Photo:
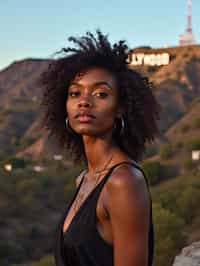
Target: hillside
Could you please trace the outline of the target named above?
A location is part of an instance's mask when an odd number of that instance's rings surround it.
[[[160,143],[159,146],[160,153],[157,154],[149,158],[149,160],[158,160],[169,165],[176,167],[179,171],[180,175],[182,173],[194,171],[195,172],[197,170],[199,163],[192,162],[192,150],[200,150],[200,102],[199,98],[195,99],[188,108],[188,109],[182,117],[168,129],[164,135],[164,139],[165,139],[164,143]],[[162,151],[166,150],[169,155],[162,155]]]
[[[0,168],[0,210],[2,215],[0,219],[0,232],[1,236],[0,245],[0,264],[7,266],[30,266],[53,265],[52,250],[53,236],[55,227],[66,204],[74,192],[75,186],[74,178],[79,173],[83,166],[79,165],[70,166],[71,160],[65,152],[63,161],[53,159],[54,154],[63,153],[56,147],[54,139],[49,137],[47,132],[40,127],[41,112],[40,105],[41,89],[38,85],[38,79],[43,71],[48,67],[50,60],[28,59],[21,61],[15,62],[0,72],[0,101],[1,105],[0,112],[0,162],[2,167],[7,159],[11,159],[16,163],[16,157],[26,159],[23,166],[7,172]],[[170,64],[163,66],[134,66],[134,69],[146,75],[155,84],[154,92],[163,109],[162,116],[160,123],[161,137],[154,145],[148,147],[145,159],[141,164],[152,163],[144,168],[151,184],[156,241],[155,252],[155,266],[171,266],[173,260],[183,247],[200,240],[200,222],[199,215],[200,187],[200,168],[199,161],[194,162],[191,158],[192,150],[200,148],[200,46],[188,46],[159,49],[141,48],[134,49],[134,51],[142,53],[162,53],[166,52],[170,54]],[[44,171],[39,172],[33,171],[33,166],[37,164],[45,166]]]
[[[151,81],[155,84],[155,93],[158,99],[161,104],[163,109],[163,113],[160,125],[161,130],[164,132],[176,121],[185,113],[191,101],[200,94],[200,78],[199,74],[200,68],[200,45],[193,45],[195,46],[176,47],[161,49],[133,49],[134,53],[144,53],[148,54],[165,53],[169,53],[170,57],[170,63],[167,65],[156,67],[158,66],[135,66],[134,68],[145,75],[149,77]]]
[[[200,98],[196,98],[191,104],[188,108],[188,109],[179,121],[177,122],[168,129],[165,135],[169,140],[177,142],[184,139],[187,139],[200,136]]]
[[[0,101],[1,105],[0,112],[0,118],[2,122],[0,125],[0,148],[7,153],[15,153],[20,156],[32,153],[34,157],[38,155],[46,154],[44,147],[51,151],[51,147],[47,148],[48,142],[44,145],[36,145],[45,142],[42,138],[47,136],[40,131],[39,118],[41,112],[39,108],[39,104],[41,96],[41,89],[38,85],[37,81],[41,74],[48,66],[50,60],[30,59],[15,62],[0,72]],[[191,101],[200,94],[200,77],[198,74],[200,70],[200,46],[189,46],[187,47],[179,47],[159,49],[135,49],[134,52],[155,53],[163,53],[168,52],[170,55],[170,64],[163,66],[150,66],[134,67],[134,69],[149,77],[149,78],[155,85],[154,92],[163,109],[160,124],[160,128],[163,133],[186,112]]]
[[[41,95],[41,89],[38,85],[38,79],[43,71],[48,65],[49,60],[31,59],[15,62],[2,71],[0,73],[0,122],[0,149],[4,151],[5,153],[12,154],[21,149],[24,145],[22,138],[25,133],[31,128],[33,123],[38,119],[40,111],[39,107],[39,103]],[[27,143],[28,144],[35,141],[37,137],[34,132]]]
[[[33,100],[37,100],[41,95],[41,90],[37,83],[38,79],[40,75],[47,67],[50,60],[33,59],[25,59],[27,60],[18,61],[14,62],[9,66],[0,72],[0,103],[1,107],[8,108],[16,104],[24,103],[27,100]]]

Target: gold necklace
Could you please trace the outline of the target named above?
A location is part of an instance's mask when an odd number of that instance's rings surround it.
[[[98,176],[95,181],[95,183],[91,191],[91,188],[90,190],[87,194],[86,198],[84,199],[86,199],[96,186],[99,180],[101,175],[104,171],[109,169],[108,166],[111,162],[113,158],[113,153],[110,158],[106,163],[103,169],[94,171],[94,174],[92,175],[97,175],[98,173]],[[82,204],[80,204],[81,200],[82,199],[84,195],[79,193],[79,200],[75,200],[74,205],[75,205],[74,208],[74,213],[76,214]],[[83,178],[83,182],[82,185],[81,186],[85,183],[84,181],[87,179],[84,177],[88,175],[84,174]]]

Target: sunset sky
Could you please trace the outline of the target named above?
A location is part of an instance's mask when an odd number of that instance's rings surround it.
[[[48,58],[55,52],[68,44],[67,39],[70,35],[78,36],[83,34],[88,30],[94,32],[95,28],[100,28],[104,33],[108,34],[112,42],[125,39],[131,48],[138,46],[149,45],[153,47],[176,46],[178,42],[178,38],[179,34],[184,33],[186,26],[187,0],[170,0],[166,1],[154,0],[131,0],[116,1],[112,0],[102,1],[90,0],[75,0],[71,1],[67,0],[47,0],[36,0],[32,1],[18,0],[8,0],[4,1],[0,1],[0,71],[14,61],[29,58]],[[197,43],[200,43],[200,0],[193,0],[192,13],[192,24]]]

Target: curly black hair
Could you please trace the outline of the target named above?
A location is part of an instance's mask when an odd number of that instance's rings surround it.
[[[45,108],[42,124],[49,132],[49,136],[55,136],[59,147],[67,149],[74,157],[75,161],[86,160],[82,138],[80,135],[71,133],[67,130],[65,120],[67,116],[66,107],[66,102],[69,85],[76,75],[93,67],[101,67],[111,72],[116,79],[119,92],[120,104],[125,106],[126,110],[123,116],[125,123],[124,135],[120,135],[119,122],[113,134],[115,141],[120,148],[131,158],[136,161],[141,160],[147,142],[152,142],[159,133],[157,122],[160,116],[160,107],[152,91],[153,87],[146,77],[142,77],[139,73],[129,67],[128,60],[130,51],[125,41],[122,40],[112,45],[108,40],[108,36],[103,34],[100,30],[96,30],[96,38],[91,32],[87,32],[85,36],[79,37],[69,37],[68,40],[74,43],[76,47],[63,48],[57,53],[63,55],[56,59],[52,60],[48,68],[42,75],[41,79],[43,90],[41,105]]]

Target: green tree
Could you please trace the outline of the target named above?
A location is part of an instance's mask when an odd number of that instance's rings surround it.
[[[182,130],[180,131],[184,133],[189,131],[190,127],[190,125],[188,124],[183,124],[180,129]]]
[[[152,185],[158,184],[162,176],[162,167],[160,163],[161,162],[155,161],[145,161],[142,165],[142,167],[148,178],[149,184]]]
[[[160,148],[159,153],[161,158],[163,159],[167,159],[171,157],[172,153],[172,148],[170,144],[164,144],[160,146]]]
[[[54,260],[53,256],[49,255],[47,255],[43,257],[37,262],[35,262],[31,263],[31,265],[29,266],[55,266]]]
[[[192,169],[194,165],[194,163],[191,158],[187,158],[184,162],[184,167],[188,169]]]
[[[4,159],[1,163],[1,165],[10,164],[12,164],[12,167],[15,168],[25,168],[27,162],[26,161],[26,160],[20,158],[14,157],[8,157]]]
[[[185,141],[185,146],[186,150],[190,151],[191,152],[192,150],[196,150],[200,149],[200,138],[195,138],[191,139],[186,142]]]
[[[174,258],[179,252],[181,248],[185,246],[186,242],[186,236],[184,232],[184,220],[176,215],[176,214],[166,209],[162,208],[159,203],[153,203],[153,216],[154,222],[155,242],[155,247],[154,266],[161,266],[172,265]]]
[[[153,156],[157,153],[158,149],[156,145],[150,144],[152,145],[148,145],[146,148],[145,153],[145,157],[147,158]]]
[[[5,159],[7,155],[6,154],[3,150],[0,150],[0,161],[6,160]]]
[[[196,128],[200,128],[200,118],[198,117],[199,118],[195,118],[192,122],[193,127]]]
[[[187,224],[188,224],[192,223],[193,219],[197,216],[199,215],[199,211],[200,193],[200,189],[198,186],[190,185],[183,190],[180,195],[177,199],[177,211],[183,218]]]

